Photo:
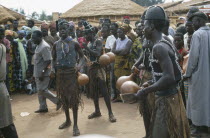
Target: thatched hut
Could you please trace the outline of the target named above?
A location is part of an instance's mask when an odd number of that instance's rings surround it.
[[[9,14],[16,18],[16,20],[24,20],[25,19],[25,15],[23,15],[19,13],[8,8],[1,5]]]
[[[195,5],[193,4],[205,2],[208,0],[190,0],[192,1],[184,2],[184,1],[181,3],[175,6],[171,7],[165,10],[176,15],[186,15],[186,14],[189,10],[190,7],[193,6]]]
[[[0,24],[4,24],[8,22],[8,21],[13,22],[11,21],[16,19],[16,18],[12,16],[12,15],[7,12],[8,11],[4,9],[6,8],[3,8],[0,4]]]
[[[109,18],[113,21],[117,21],[122,20],[123,16],[130,16],[130,19],[133,20],[139,20],[140,15],[143,13],[144,9],[144,8],[139,5],[135,3],[130,0],[83,0],[83,1],[72,8],[60,16],[68,20],[77,21],[81,19],[82,18],[84,18],[92,22],[98,22],[100,18]]]

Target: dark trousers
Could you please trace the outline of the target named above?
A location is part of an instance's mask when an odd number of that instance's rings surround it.
[[[17,132],[14,124],[12,124],[8,126],[3,128],[0,128],[0,132],[1,132],[4,138],[18,138]]]

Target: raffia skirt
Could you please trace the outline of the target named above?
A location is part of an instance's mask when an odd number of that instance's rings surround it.
[[[89,82],[87,86],[86,93],[88,98],[94,99],[95,98],[99,98],[100,90],[101,89],[99,83],[99,81],[103,80],[101,81],[103,81],[105,86],[106,86],[106,73],[104,69],[98,64],[95,64],[91,65],[88,69]]]
[[[152,113],[150,138],[190,138],[190,131],[188,121],[186,116],[186,112],[184,106],[180,92],[177,93],[172,95],[166,96],[156,97],[155,106],[154,110]]]
[[[82,105],[81,94],[79,90],[79,85],[77,79],[78,75],[76,73],[74,68],[70,68],[66,69],[58,69],[56,73],[56,83],[57,95],[60,100],[61,100],[63,107],[63,109],[67,109],[78,108],[79,105]]]

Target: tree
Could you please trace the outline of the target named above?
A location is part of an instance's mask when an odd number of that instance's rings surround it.
[[[39,14],[38,13],[34,11],[31,15],[32,18],[37,19],[39,18]]]
[[[48,21],[52,21],[52,15],[48,15],[47,18]]]
[[[154,4],[159,4],[165,2],[165,0],[131,0],[134,2],[142,6],[148,7],[149,6],[156,5]]]
[[[47,16],[45,11],[42,11],[41,16],[40,14],[39,20],[43,20],[41,21],[46,20],[47,20]]]
[[[24,16],[25,14],[25,13],[24,9],[20,8],[19,13],[23,14]]]

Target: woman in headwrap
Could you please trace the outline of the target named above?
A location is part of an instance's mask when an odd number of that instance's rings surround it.
[[[11,93],[15,92],[16,89],[15,88],[14,76],[15,58],[14,51],[14,47],[17,47],[17,43],[14,40],[14,32],[11,30],[6,30],[5,33],[6,39],[10,41],[10,49],[9,53],[10,57],[10,61],[7,63],[8,67],[8,71],[7,76],[8,83],[7,88],[8,86],[8,91]]]
[[[25,32],[24,30],[20,30],[19,32],[18,30],[18,38],[14,40],[18,43],[17,47],[14,47],[15,51],[14,49],[15,58],[16,58],[15,62],[14,66],[15,64],[15,71],[14,69],[15,75],[15,79],[14,77],[16,88],[17,90],[21,91],[25,88],[24,87],[23,83],[26,77],[26,72],[28,68],[28,61],[26,51],[26,42],[24,38],[25,36]]]
[[[132,62],[129,61],[130,57],[129,59],[131,49],[133,42],[125,35],[127,31],[125,28],[121,27],[120,27],[117,32],[118,34],[118,38],[115,43],[112,49],[112,52],[116,55],[115,58],[114,72],[116,79],[116,81],[119,77],[123,76],[127,76],[130,75],[131,72]],[[119,92],[117,92],[114,99],[116,99],[113,102],[121,101],[119,94]]]

